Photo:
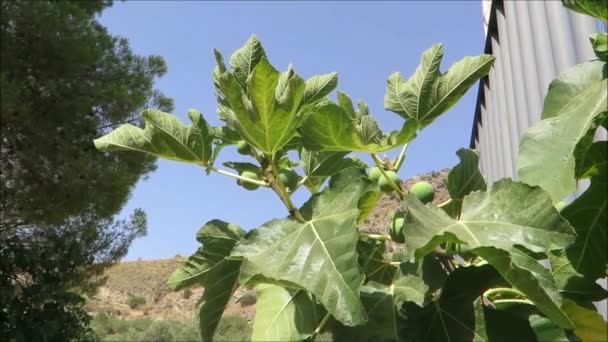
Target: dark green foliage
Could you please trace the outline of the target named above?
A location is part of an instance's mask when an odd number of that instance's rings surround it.
[[[0,340],[18,337],[25,340],[60,340],[77,338],[86,332],[87,314],[82,308],[82,300],[78,293],[93,291],[101,279],[97,277],[105,266],[125,255],[132,240],[146,233],[146,216],[140,209],[134,212],[130,220],[115,221],[111,218],[124,206],[137,179],[155,169],[153,157],[134,154],[102,154],[95,151],[92,139],[107,132],[116,125],[128,122],[137,123],[139,109],[152,106],[170,111],[173,102],[153,88],[153,80],[167,72],[163,58],[157,56],[141,57],[133,54],[126,39],[111,36],[94,18],[113,1],[98,0],[73,2],[21,1],[2,1],[1,6],[1,59],[0,82],[1,91],[0,208]]]
[[[140,307],[145,304],[146,304],[146,300],[144,297],[136,295],[130,294],[127,299],[127,304],[131,309],[135,309]]]

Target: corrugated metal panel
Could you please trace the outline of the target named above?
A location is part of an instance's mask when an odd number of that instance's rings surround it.
[[[527,129],[541,118],[543,100],[550,83],[557,75],[573,65],[595,58],[589,39],[590,35],[601,30],[606,31],[606,24],[600,25],[593,18],[568,10],[562,6],[561,1],[541,1],[493,0],[489,8],[487,1],[483,4],[484,29],[486,33],[485,53],[492,54],[496,57],[496,62],[489,75],[480,82],[478,93],[478,104],[476,109],[471,139],[471,147],[477,149],[480,155],[480,167],[490,183],[506,177],[517,178],[516,165],[520,139]],[[595,136],[596,140],[607,140],[608,133],[600,127]],[[589,182],[580,182],[578,194],[572,194],[573,199],[587,188]],[[606,300],[596,305],[606,318]],[[606,288],[605,278],[601,283]]]

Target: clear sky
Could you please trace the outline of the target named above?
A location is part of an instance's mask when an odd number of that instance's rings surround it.
[[[164,57],[168,65],[168,73],[157,82],[157,87],[175,100],[175,114],[186,123],[188,108],[200,109],[212,125],[219,125],[211,77],[214,66],[213,48],[219,49],[226,59],[254,33],[262,42],[272,64],[282,72],[292,62],[296,71],[304,78],[334,71],[339,73],[338,89],[366,102],[385,132],[400,128],[404,120],[395,114],[384,110],[383,103],[387,76],[399,70],[408,79],[419,63],[421,53],[435,43],[443,42],[445,50],[442,71],[454,62],[468,55],[483,53],[484,41],[480,1],[326,2],[317,1],[271,2],[128,1],[118,2],[101,14],[100,20],[112,34],[128,38],[134,51],[141,55],[156,54]],[[215,174],[206,177],[203,168],[159,159],[157,171],[137,184],[122,215],[128,214],[135,208],[142,208],[148,213],[148,235],[134,242],[126,259],[149,259],[188,255],[196,249],[195,232],[207,221],[216,218],[235,223],[249,230],[273,218],[284,217],[287,212],[271,190],[247,191],[236,185],[234,179]],[[450,167],[457,163],[455,152],[462,147],[468,148],[477,90],[475,85],[455,107],[424,130],[410,146],[405,166],[399,171],[402,178]],[[218,161],[246,161],[232,148],[226,148]],[[303,203],[310,195],[307,189],[302,188],[293,196],[297,203]],[[388,154],[395,157],[396,151]]]

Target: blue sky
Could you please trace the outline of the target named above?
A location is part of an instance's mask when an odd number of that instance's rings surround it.
[[[272,64],[281,71],[293,62],[296,72],[305,77],[335,71],[339,73],[338,89],[355,98],[365,100],[384,131],[398,129],[404,123],[398,115],[384,110],[383,101],[387,76],[399,70],[408,79],[418,64],[422,52],[437,42],[444,43],[445,53],[442,70],[463,57],[483,53],[484,40],[481,13],[481,1],[327,2],[210,2],[131,1],[118,3],[101,14],[100,21],[113,34],[128,38],[134,51],[140,55],[157,54],[163,56],[168,64],[168,73],[157,82],[157,87],[176,101],[174,114],[187,123],[187,109],[200,109],[213,126],[219,124],[211,77],[214,66],[213,48],[219,49],[226,59],[254,32],[262,42]],[[122,215],[128,214],[135,208],[143,208],[148,214],[148,235],[134,242],[126,259],[149,259],[188,255],[196,249],[195,232],[207,221],[216,218],[235,223],[249,230],[273,218],[284,217],[287,211],[270,190],[247,191],[236,185],[234,179],[215,174],[206,177],[203,169],[192,165],[159,160],[157,170],[135,187]],[[418,138],[410,145],[405,165],[400,172],[401,178],[453,166],[458,161],[454,152],[461,147],[468,147],[477,89],[475,85],[450,111],[420,133]],[[223,151],[219,161],[246,161],[232,147]],[[294,196],[296,203],[302,203],[311,195],[303,187]]]

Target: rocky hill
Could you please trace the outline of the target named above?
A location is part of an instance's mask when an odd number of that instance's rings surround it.
[[[183,321],[194,319],[194,308],[204,289],[198,288],[177,292],[173,292],[165,282],[183,257],[176,256],[175,258],[158,260],[143,260],[119,263],[108,269],[105,275],[108,279],[95,296],[90,298],[88,304],[89,310],[93,312],[102,312],[126,318],[146,316],[157,319],[167,319]],[[375,208],[361,226],[361,231],[386,234],[390,219],[388,213],[399,208],[398,198],[393,193],[382,197]],[[251,290],[241,289],[233,295],[225,314],[239,315],[249,320],[253,318],[255,311],[255,292]],[[449,170],[444,170],[414,177],[402,183],[402,188],[406,190],[417,181],[423,180],[433,184],[435,191],[434,203],[438,204],[449,198],[446,183]],[[387,250],[390,252],[400,247],[389,245]]]

